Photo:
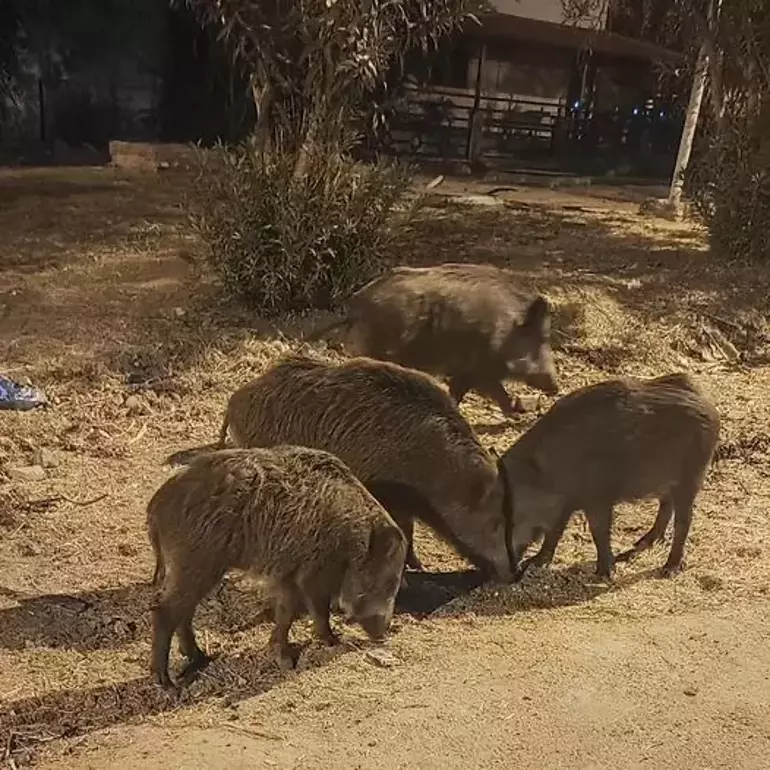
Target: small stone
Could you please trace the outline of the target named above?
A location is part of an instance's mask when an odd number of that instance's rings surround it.
[[[697,688],[691,688],[688,688],[683,691],[686,696],[691,697],[695,697],[698,693],[698,692]]]
[[[537,411],[540,404],[540,395],[531,396],[525,395],[524,397],[517,395],[515,407],[524,413],[531,413]]]
[[[399,663],[399,659],[386,649],[373,649],[367,651],[365,655],[366,660],[380,667],[386,668],[390,668]]]
[[[39,555],[39,548],[30,542],[23,542],[19,544],[18,549],[21,555],[25,557],[33,557]]]
[[[130,395],[125,401],[125,406],[128,411],[129,416],[131,415],[140,414],[144,412],[144,407],[141,400],[138,396],[134,395]]]
[[[174,315],[178,318],[180,318],[186,315],[186,311],[181,307],[175,307],[173,310]]]
[[[40,465],[32,465],[30,466],[13,466],[8,468],[7,473],[13,479],[21,481],[40,481],[46,478],[46,473],[44,468]]]
[[[60,462],[58,457],[50,450],[44,448],[40,448],[35,450],[34,456],[36,464],[41,466],[44,468],[54,468],[59,466]]]
[[[133,544],[124,542],[119,544],[117,549],[120,555],[128,557],[136,555],[137,551],[136,547]]]

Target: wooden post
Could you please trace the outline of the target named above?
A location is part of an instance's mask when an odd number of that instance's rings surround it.
[[[466,160],[470,163],[474,163],[477,159],[478,150],[479,144],[481,124],[479,117],[479,112],[481,97],[481,87],[483,71],[486,55],[486,43],[482,40],[479,45],[478,61],[475,84],[474,102],[469,116],[468,133],[468,138],[466,152]]]

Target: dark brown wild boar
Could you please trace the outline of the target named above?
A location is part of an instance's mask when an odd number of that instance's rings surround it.
[[[668,577],[680,571],[692,517],[693,507],[718,441],[720,423],[719,414],[687,374],[672,374],[645,380],[630,378],[610,380],[576,390],[560,400],[509,448],[501,459],[501,474],[509,484],[512,507],[511,547],[517,564],[527,547],[544,533],[544,541],[538,553],[521,565],[520,575],[529,564],[549,565],[572,512],[583,510],[586,516],[597,551],[597,575],[610,577],[614,561],[628,561],[663,538],[673,512],[674,516],[674,540],[662,573]],[[660,500],[658,513],[652,528],[630,549],[613,558],[610,541],[614,504],[651,498]]]
[[[389,628],[407,549],[404,535],[388,514],[339,459],[326,452],[301,447],[282,446],[269,449],[230,449],[203,456],[162,484],[149,503],[147,513],[148,534],[157,558],[154,582],[161,582],[158,599],[152,611],[153,644],[151,669],[159,685],[173,687],[167,668],[171,638],[177,632],[182,654],[190,661],[183,679],[209,661],[196,642],[192,622],[196,606],[230,569],[248,570],[265,578],[276,599],[275,626],[269,642],[282,668],[292,666],[287,634],[303,601],[314,620],[316,634],[330,645],[336,640],[329,621],[330,604],[333,600],[373,638],[381,637]]]
[[[315,333],[310,339],[318,339],[334,327],[346,327],[351,353],[393,362],[447,378],[450,392],[458,403],[471,388],[495,401],[506,416],[522,409],[518,398],[513,405],[502,384],[505,379],[513,378],[551,395],[559,390],[550,344],[551,313],[546,298],[523,293],[511,271],[487,265],[448,263],[433,267],[397,267],[367,284],[349,299],[347,318]]]
[[[237,446],[304,445],[326,450],[340,457],[390,513],[406,534],[409,545],[407,564],[420,570],[421,566],[412,547],[413,518],[421,518],[475,565],[507,580],[510,575],[502,509],[493,510],[488,506],[479,514],[477,510],[497,481],[497,466],[445,390],[425,374],[390,363],[357,358],[336,365],[297,355],[280,359],[261,376],[238,390],[230,397],[219,443],[224,445],[228,431]]]

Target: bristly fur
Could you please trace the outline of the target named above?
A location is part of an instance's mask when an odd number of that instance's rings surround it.
[[[470,388],[495,400],[506,414],[515,410],[501,383],[509,378],[522,380],[531,386],[552,394],[559,389],[550,346],[551,309],[545,297],[523,292],[514,273],[491,265],[447,263],[429,267],[396,267],[364,286],[349,299],[347,317],[312,335],[316,339],[336,327],[346,327],[346,342],[352,353],[389,361],[448,378],[451,395],[459,402]]]
[[[153,496],[148,506],[147,519],[151,542],[160,559],[156,572],[162,578],[180,553],[186,562],[193,552],[197,571],[206,571],[203,565],[210,561],[216,562],[215,570],[251,569],[267,578],[283,579],[301,564],[328,564],[336,559],[342,564],[357,564],[365,557],[373,528],[395,528],[393,520],[376,500],[338,458],[326,452],[302,447],[278,446],[269,449],[230,449],[218,451],[196,459],[191,465],[166,481]]]
[[[218,451],[196,459],[190,466],[167,480],[152,497],[147,510],[147,527],[156,558],[155,582],[161,583],[157,605],[153,608],[153,670],[161,685],[170,685],[167,668],[169,643],[175,630],[180,636],[180,647],[194,665],[206,659],[195,642],[191,622],[196,606],[230,568],[249,570],[263,577],[280,597],[273,642],[281,658],[286,658],[286,638],[301,597],[307,603],[322,637],[331,638],[328,616],[330,602],[344,594],[360,622],[389,613],[400,582],[406,551],[406,539],[391,517],[338,458],[320,450],[291,446],[278,446],[271,449],[234,449]]]
[[[284,443],[315,447],[331,452],[342,459],[383,504],[410,538],[410,522],[414,516],[426,522],[475,564],[486,569],[496,560],[488,555],[503,548],[503,537],[492,530],[503,525],[501,512],[493,523],[474,514],[497,480],[496,464],[448,395],[428,375],[393,364],[359,357],[340,364],[332,364],[294,354],[278,361],[260,377],[236,391],[229,400],[222,435],[228,432],[237,446],[270,446]]]
[[[719,440],[720,416],[689,375],[676,373],[645,380],[629,377],[610,380],[579,389],[562,398],[510,447],[501,459],[517,497],[515,520],[519,541],[525,543],[536,528],[548,531],[540,552],[530,562],[548,564],[572,511],[585,510],[597,545],[600,574],[608,575],[613,562],[608,536],[614,504],[656,498],[660,502],[658,515],[651,530],[616,560],[629,560],[663,537],[671,515],[675,514],[674,539],[665,571],[671,574],[680,568],[694,504]],[[529,505],[521,503],[521,495],[532,491],[540,497],[529,496]]]

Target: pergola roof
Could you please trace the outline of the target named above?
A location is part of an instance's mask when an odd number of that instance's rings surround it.
[[[466,28],[466,33],[475,38],[485,40],[537,42],[560,47],[575,49],[587,48],[597,53],[619,58],[649,61],[663,61],[675,64],[683,63],[684,58],[682,54],[650,43],[608,32],[563,24],[559,24],[508,14],[494,12],[479,15],[481,26],[473,22],[469,22]]]

